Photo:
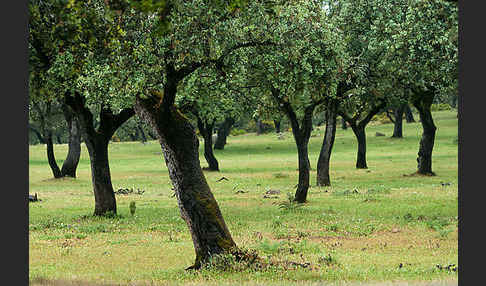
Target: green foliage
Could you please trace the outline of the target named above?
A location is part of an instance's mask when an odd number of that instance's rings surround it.
[[[303,204],[296,202],[293,194],[289,192],[288,194],[287,192],[287,200],[282,202],[278,203],[278,207],[284,212],[292,212],[302,208]]]

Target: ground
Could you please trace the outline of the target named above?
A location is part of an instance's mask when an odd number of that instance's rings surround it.
[[[230,136],[224,150],[214,150],[222,172],[204,172],[219,205],[227,225],[237,245],[246,249],[255,250],[262,259],[276,265],[263,270],[242,269],[235,265],[223,271],[216,267],[199,271],[184,271],[194,262],[195,254],[189,232],[179,213],[159,144],[155,140],[144,144],[138,142],[110,143],[109,151],[113,188],[132,188],[134,193],[116,195],[118,216],[111,218],[95,218],[91,216],[94,206],[88,156],[84,144],[76,178],[53,179],[47,163],[44,145],[30,146],[29,151],[29,194],[37,193],[41,201],[29,204],[29,278],[32,285],[164,285],[168,284],[201,285],[303,285],[391,285],[446,285],[457,285],[458,245],[458,192],[457,117],[454,111],[441,111],[432,113],[438,127],[433,156],[433,169],[437,177],[408,176],[416,171],[416,160],[421,132],[421,123],[404,123],[404,139],[392,139],[393,124],[375,124],[367,127],[367,158],[369,169],[355,169],[357,145],[351,129],[338,129],[331,161],[331,187],[315,187],[315,168],[323,138],[324,127],[316,128],[310,141],[311,185],[306,205],[298,207],[293,204],[284,204],[288,193],[293,194],[298,177],[296,148],[291,133],[286,131],[284,140],[279,140],[276,134]],[[60,165],[68,150],[65,145],[54,145]],[[280,190],[277,198],[263,198],[268,189]],[[135,215],[130,215],[130,202],[136,202]],[[206,166],[201,146],[201,166]],[[286,267],[284,262],[293,262],[294,267]],[[375,137],[376,132],[385,133],[384,137]],[[137,189],[145,192],[137,195]]]

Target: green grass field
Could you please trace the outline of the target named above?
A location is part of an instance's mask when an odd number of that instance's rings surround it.
[[[125,285],[242,285],[314,285],[348,283],[355,285],[359,283],[417,283],[432,282],[441,285],[457,284],[457,272],[445,266],[458,263],[458,153],[455,141],[458,133],[456,112],[440,111],[433,114],[438,127],[433,156],[434,177],[408,176],[416,171],[416,160],[421,132],[421,123],[404,123],[404,139],[391,139],[393,124],[370,125],[367,129],[367,170],[355,169],[357,143],[351,129],[337,131],[331,162],[331,187],[315,187],[315,168],[324,133],[323,128],[314,130],[309,144],[310,160],[312,167],[308,203],[301,207],[279,208],[279,203],[287,200],[287,193],[294,193],[298,178],[296,149],[291,133],[287,132],[284,140],[278,140],[276,134],[230,136],[224,151],[215,150],[222,172],[205,172],[206,178],[218,202],[234,240],[240,247],[257,250],[259,256],[269,261],[292,261],[298,263],[311,263],[308,267],[286,267],[282,264],[263,270],[240,269],[236,267],[223,271],[216,267],[195,272],[183,270],[193,263],[195,255],[189,232],[179,213],[176,198],[172,197],[171,184],[158,141],[152,141],[144,145],[139,142],[111,143],[109,147],[112,181],[115,189],[130,188],[145,190],[143,194],[117,195],[118,216],[114,218],[95,218],[91,216],[94,207],[88,154],[84,144],[76,179],[53,179],[48,165],[44,145],[30,146],[29,151],[29,194],[37,193],[42,201],[29,204],[29,278],[32,285],[64,285],[68,281]],[[61,165],[67,151],[67,145],[55,145],[56,157]],[[262,198],[268,189],[280,189],[279,198]],[[136,201],[136,215],[130,215],[129,203]],[[375,137],[376,132],[386,133],[387,137]],[[207,166],[201,151],[201,166]],[[218,181],[223,176],[229,180]]]

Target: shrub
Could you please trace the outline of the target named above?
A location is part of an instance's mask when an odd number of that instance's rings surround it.
[[[443,103],[439,103],[437,104],[432,104],[431,107],[431,111],[439,111],[452,110],[452,108],[449,104]]]
[[[235,128],[231,129],[230,133],[232,136],[236,136],[241,135],[246,133],[247,132],[243,129],[240,129]]]

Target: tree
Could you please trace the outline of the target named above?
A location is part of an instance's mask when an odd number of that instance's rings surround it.
[[[418,0],[410,1],[403,0],[393,4],[385,3],[379,7],[380,17],[375,24],[375,41],[370,45],[376,47],[386,47],[387,69],[404,88],[411,89],[410,101],[418,111],[423,129],[417,160],[417,173],[423,175],[434,175],[432,168],[432,153],[434,145],[436,129],[431,112],[431,106],[437,96],[441,94],[457,93],[457,80],[458,22],[457,3],[437,0],[431,1]]]
[[[127,108],[123,109],[117,114],[112,109],[109,98],[117,91],[123,78],[107,67],[114,63],[120,49],[120,40],[124,35],[122,27],[126,22],[122,11],[116,12],[108,9],[108,4],[103,1],[48,1],[32,0],[29,4],[29,44],[32,64],[31,77],[39,84],[35,86],[45,101],[55,98],[60,99],[71,108],[78,120],[90,157],[95,203],[94,215],[104,215],[110,212],[116,213],[116,202],[111,181],[108,160],[108,143],[116,129],[129,118],[134,115],[133,109]],[[99,129],[94,128],[94,117],[90,107],[99,110]],[[120,87],[119,92],[125,91]]]
[[[254,53],[248,56],[249,64],[248,81],[252,84],[259,83],[261,92],[268,100],[272,101],[289,120],[297,149],[299,172],[299,178],[294,200],[300,203],[306,202],[310,176],[310,164],[308,156],[308,144],[312,129],[312,118],[315,109],[334,93],[335,85],[335,78],[342,66],[344,61],[337,32],[328,20],[319,2],[310,2],[297,1],[281,5],[274,17],[269,17],[267,23],[258,27],[263,30],[258,32],[274,39],[276,45],[257,48]]]

